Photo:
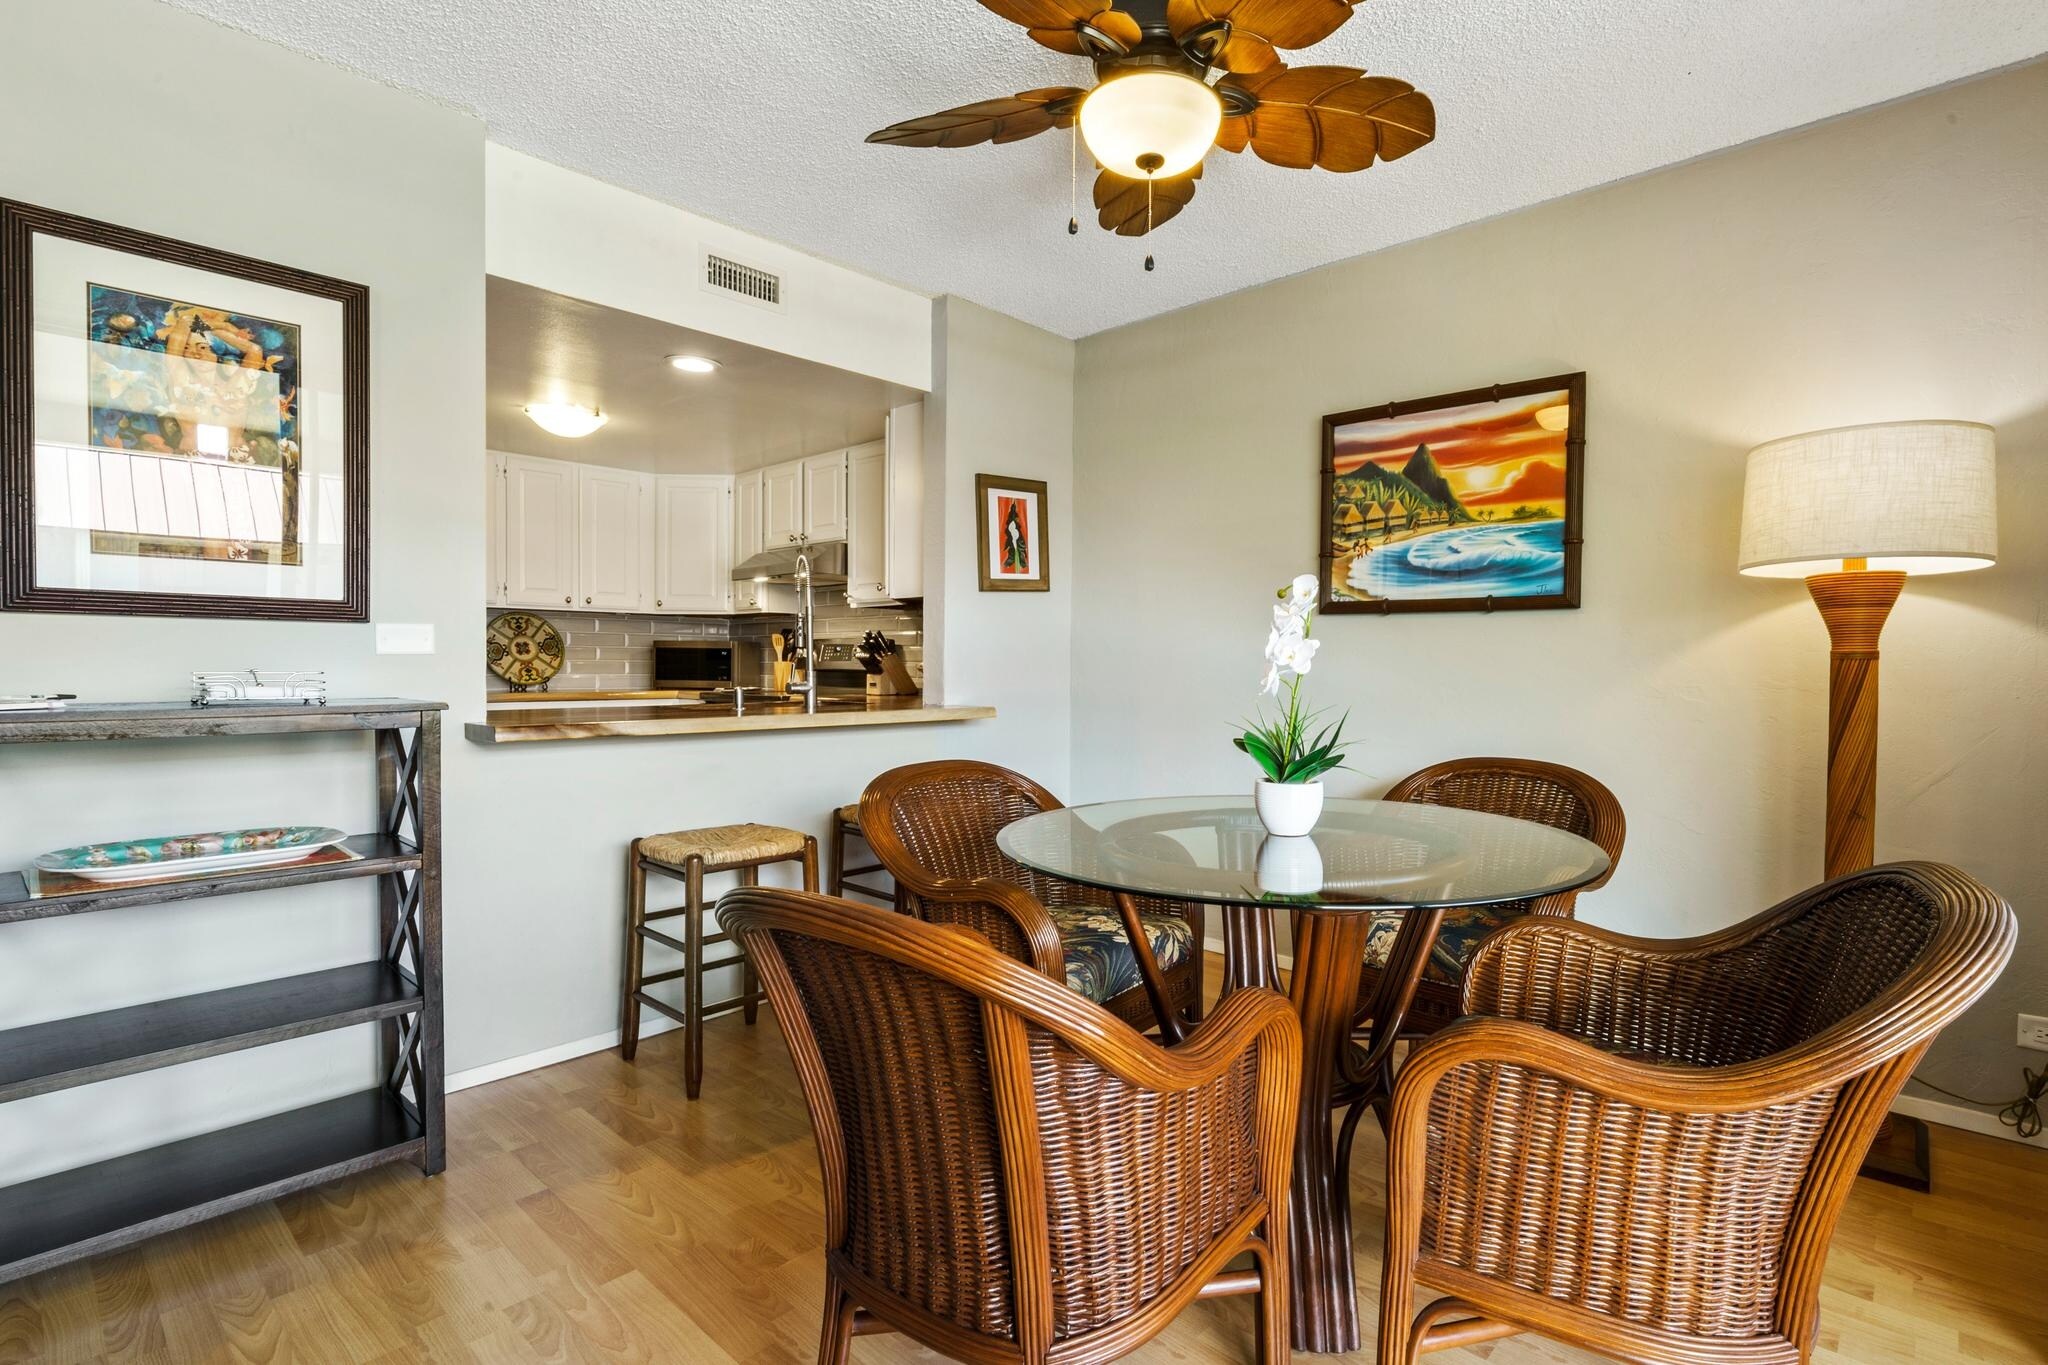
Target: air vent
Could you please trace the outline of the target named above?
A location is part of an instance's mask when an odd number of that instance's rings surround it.
[[[736,294],[771,307],[781,307],[781,280],[779,276],[757,268],[736,262],[708,251],[705,257],[705,287]]]

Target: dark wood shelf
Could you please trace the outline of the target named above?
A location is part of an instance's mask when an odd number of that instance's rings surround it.
[[[24,875],[19,872],[0,873],[0,924],[86,913],[95,911],[379,875],[398,870],[416,870],[420,865],[420,852],[409,842],[386,835],[364,834],[350,837],[343,845],[358,856],[355,860],[274,867],[196,877],[181,881],[129,886],[110,885],[102,890],[38,899],[29,896]]]
[[[0,1032],[0,1103],[57,1090],[417,1011],[422,998],[417,984],[384,961],[373,961],[43,1023]]]
[[[421,1127],[385,1088],[376,1088],[84,1167],[0,1188],[0,1281],[13,1279],[390,1161],[419,1159],[425,1145]]]
[[[119,740],[410,728],[421,712],[445,710],[445,703],[395,698],[334,700],[324,705],[266,704],[194,706],[186,702],[140,703],[72,703],[59,710],[0,712],[0,743]]]

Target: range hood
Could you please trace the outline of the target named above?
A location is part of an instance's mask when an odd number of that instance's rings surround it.
[[[847,545],[842,541],[813,543],[807,547],[791,545],[769,548],[734,567],[732,581],[762,581],[778,584],[794,584],[798,582],[798,558],[800,553],[808,554],[811,582],[817,586],[838,586],[847,583]]]

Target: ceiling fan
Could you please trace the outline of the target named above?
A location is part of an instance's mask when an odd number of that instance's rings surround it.
[[[952,147],[1011,142],[1074,124],[1100,168],[1092,196],[1100,226],[1124,236],[1144,235],[1173,217],[1190,202],[1211,146],[1235,153],[1249,148],[1262,160],[1281,167],[1349,172],[1404,156],[1433,139],[1436,115],[1430,98],[1406,82],[1344,66],[1287,67],[1278,53],[1318,43],[1346,22],[1359,0],[978,0],[985,8],[1022,27],[1042,46],[1094,62],[1096,85],[1049,87],[976,103],[897,123],[869,135],[867,142],[899,146]]]

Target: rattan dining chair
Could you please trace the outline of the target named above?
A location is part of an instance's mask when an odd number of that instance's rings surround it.
[[[1469,966],[1465,1017],[1416,1046],[1396,1081],[1389,1135],[1388,1204],[1379,1365],[1409,1365],[1420,1352],[1529,1330],[1637,1363],[1803,1365],[1814,1346],[1821,1269],[1840,1210],[1880,1121],[1935,1035],[1993,983],[2013,950],[2017,921],[2003,900],[1963,873],[1934,863],[1898,863],[1839,877],[1723,932],[1677,942],[1631,938],[1554,917],[1530,916],[1489,936]],[[1418,1285],[1449,1294],[1410,1320]]]
[[[1159,1013],[1146,989],[1142,964],[1109,893],[1070,883],[1024,867],[1004,855],[995,843],[998,832],[1013,821],[1063,806],[1049,790],[1014,771],[979,761],[943,760],[895,768],[871,781],[860,801],[861,833],[905,896],[906,908],[926,921],[962,925],[986,936],[999,950],[1039,968],[1138,1028],[1149,1028]],[[1200,905],[1139,899],[1137,909],[1170,1011],[1187,1020],[1199,1019],[1203,1004],[1203,919]]]
[[[1299,1027],[1285,999],[1265,990],[1238,991],[1183,1043],[1162,1049],[1096,1006],[964,930],[814,894],[764,888],[733,891],[719,902],[718,917],[756,964],[796,1065],[820,1150],[826,1211],[826,1283],[820,1365],[845,1363],[853,1335],[895,1330],[942,1354],[967,1362],[1106,1362],[1138,1349],[1195,1299],[1237,1293],[1257,1296],[1257,1361],[1280,1365],[1290,1353],[1286,1215],[1300,1065]],[[1225,1269],[1249,1252],[1250,1269]]]
[[[1614,793],[1590,775],[1560,764],[1516,758],[1472,757],[1438,763],[1403,778],[1385,793],[1385,800],[1446,806],[1529,820],[1573,833],[1598,845],[1611,859],[1607,872],[1578,890],[1539,898],[1447,911],[1402,1027],[1403,1036],[1426,1036],[1458,1018],[1464,968],[1478,942],[1498,927],[1526,914],[1572,916],[1580,893],[1605,885],[1618,865],[1626,833],[1624,813]],[[1399,924],[1398,911],[1374,916],[1359,993],[1361,1022],[1371,1009]]]

